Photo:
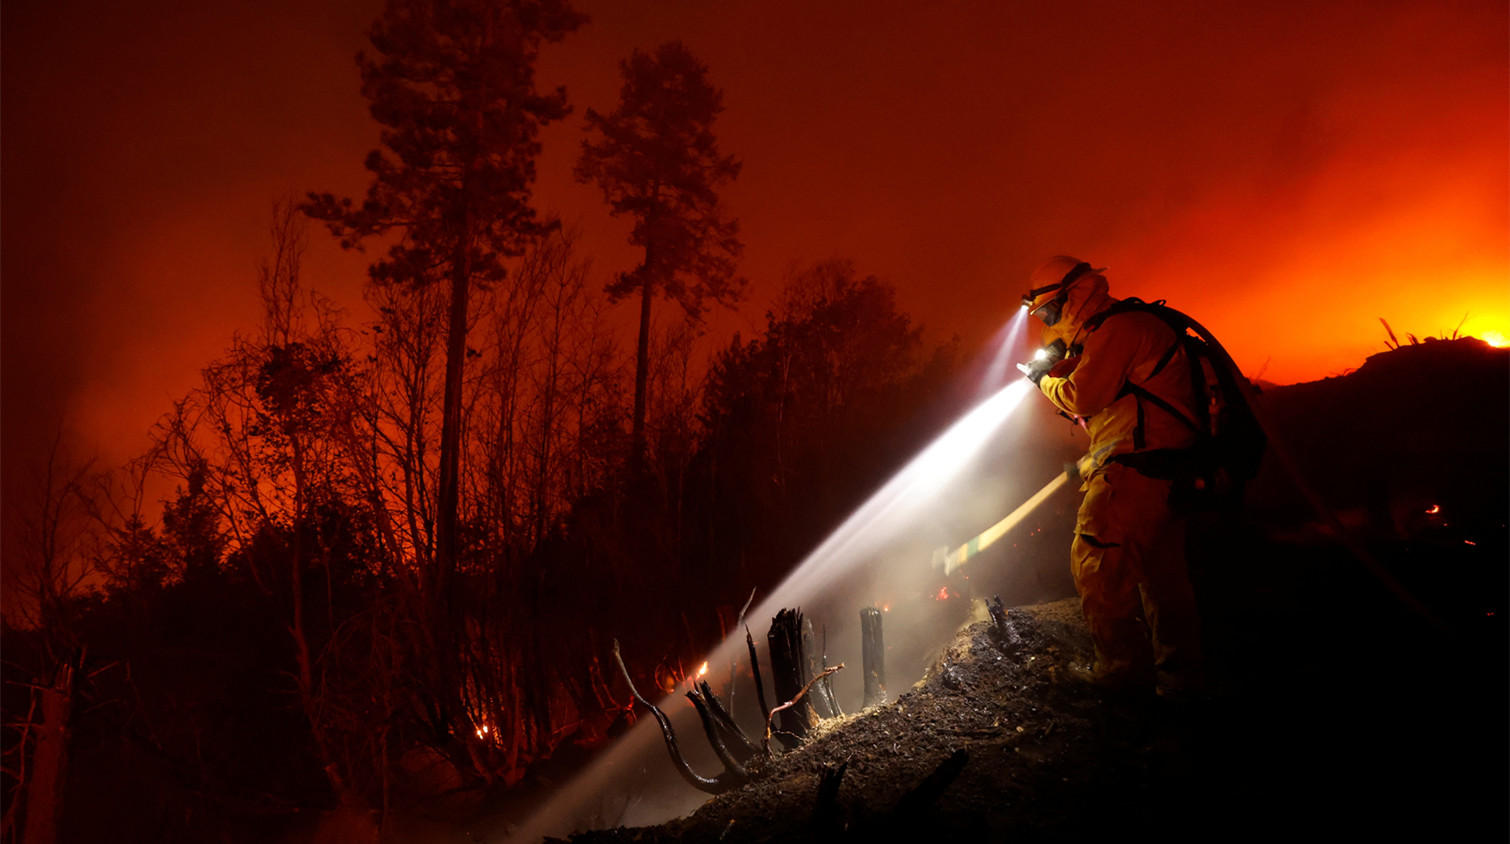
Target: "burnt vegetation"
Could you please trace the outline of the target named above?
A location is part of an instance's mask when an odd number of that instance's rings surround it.
[[[284,208],[273,229],[275,252],[262,275],[266,323],[204,369],[204,383],[162,417],[153,451],[119,473],[76,464],[62,447],[42,468],[26,566],[29,614],[5,629],[7,841],[53,811],[59,841],[271,841],[338,816],[398,834],[408,817],[470,819],[555,787],[635,717],[608,645],[619,636],[635,685],[658,697],[729,630],[752,588],[766,591],[951,412],[952,348],[928,349],[883,284],[842,262],[813,267],[790,280],[792,303],[769,315],[767,330],[716,353],[705,377],[681,378],[691,356],[687,336],[661,335],[652,358],[644,471],[632,471],[631,405],[633,368],[602,324],[602,306],[568,232],[540,238],[513,266],[511,279],[476,293],[464,395],[456,567],[448,586],[435,575],[447,309],[438,287],[373,286],[370,319],[335,314],[300,278],[301,222]],[[149,479],[166,477],[177,488],[160,509],[145,494]]]

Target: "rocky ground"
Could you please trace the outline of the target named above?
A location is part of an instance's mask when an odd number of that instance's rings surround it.
[[[1069,669],[1089,660],[1089,639],[1074,600],[1012,609],[1007,613],[1016,642],[1005,644],[982,613],[945,648],[925,678],[890,704],[826,722],[807,744],[770,762],[758,782],[712,800],[694,814],[659,827],[582,833],[574,842],[875,840],[964,835],[980,840],[1069,841],[1148,834],[1176,840],[1248,840],[1275,836],[1366,835],[1377,840],[1481,836],[1504,841],[1507,831],[1507,714],[1504,594],[1486,595],[1481,608],[1443,619],[1449,630],[1408,610],[1333,549],[1295,548],[1270,561],[1268,577],[1244,578],[1241,594],[1206,596],[1214,686],[1209,700],[1180,704],[1104,697]],[[1306,589],[1266,589],[1269,578]]]

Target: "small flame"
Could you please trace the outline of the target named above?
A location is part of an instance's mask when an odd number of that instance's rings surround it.
[[[1441,509],[1439,505],[1434,505],[1424,512],[1429,515],[1434,515],[1440,513]]]
[[[1502,333],[1495,331],[1484,332],[1481,338],[1492,347],[1499,348],[1510,346],[1510,339],[1507,339]]]
[[[490,727],[487,725],[483,725],[475,729],[476,734],[479,739],[485,738],[490,732]]]
[[[709,667],[708,662],[705,661],[698,670],[697,675],[699,677],[706,675]]]

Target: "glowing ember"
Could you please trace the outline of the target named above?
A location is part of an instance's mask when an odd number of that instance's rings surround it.
[[[479,739],[484,738],[490,733],[490,728],[487,724],[482,726],[477,727],[475,731],[477,736]]]
[[[940,601],[947,600],[949,596],[947,587],[942,587],[939,591],[935,597],[935,599]]]
[[[1424,512],[1429,515],[1434,515],[1440,513],[1441,509],[1439,505],[1434,505]]]

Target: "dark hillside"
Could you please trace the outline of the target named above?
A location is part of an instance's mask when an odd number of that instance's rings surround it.
[[[1503,520],[1510,473],[1510,349],[1496,349],[1475,338],[1432,340],[1373,355],[1357,370],[1344,376],[1266,390],[1262,406],[1281,431],[1312,484],[1351,526],[1364,528],[1371,537],[1408,538],[1435,524],[1456,519],[1462,527]],[[1268,521],[1299,515],[1301,504],[1272,458],[1249,492],[1249,511]],[[1450,516],[1427,519],[1433,504]]]
[[[1350,375],[1266,391],[1263,402],[1306,472],[1369,554],[1430,610],[1430,617],[1409,609],[1304,508],[1272,460],[1254,485],[1248,519],[1205,522],[1192,549],[1213,678],[1212,698],[1189,706],[1103,698],[1067,670],[1088,658],[1088,641],[1074,600],[1010,610],[1021,645],[1005,649],[979,619],[945,647],[926,677],[892,704],[827,723],[817,740],[772,762],[765,777],[665,826],[580,834],[577,841],[870,841],[970,836],[973,840],[1068,841],[1151,832],[1176,841],[1338,837],[1397,841],[1507,837],[1506,794],[1510,795],[1506,628],[1507,413],[1510,409],[1510,353],[1468,340],[1431,342],[1374,356]],[[824,772],[844,771],[832,800],[818,798]]]

